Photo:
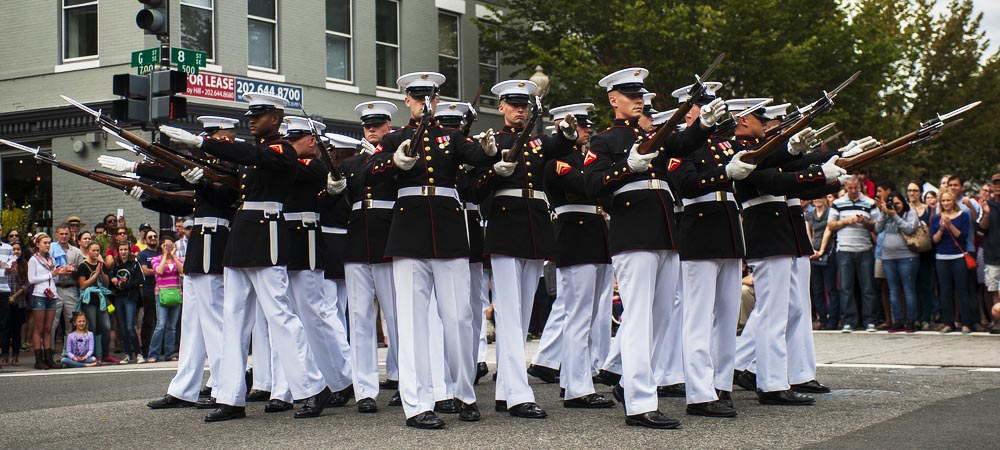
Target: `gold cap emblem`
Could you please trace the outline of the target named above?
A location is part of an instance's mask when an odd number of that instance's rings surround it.
[[[429,75],[428,74],[424,74],[419,77],[424,80],[425,80],[429,78]]]
[[[634,76],[638,76],[640,75],[642,71],[640,70],[636,70],[634,74]]]
[[[368,110],[369,109],[373,109],[374,108],[374,104],[371,103],[367,105]]]
[[[519,82],[521,83],[518,83],[517,87],[522,88],[526,85],[525,84],[524,82]]]

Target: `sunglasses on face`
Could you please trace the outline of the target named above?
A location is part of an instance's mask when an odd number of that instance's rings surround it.
[[[9,238],[14,237],[19,237],[19,234],[9,234],[7,237]]]

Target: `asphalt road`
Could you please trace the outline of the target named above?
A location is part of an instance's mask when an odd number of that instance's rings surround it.
[[[293,419],[291,413],[265,414],[260,403],[249,405],[247,419],[209,425],[201,421],[206,411],[193,409],[150,411],[144,403],[163,394],[174,370],[167,364],[40,372],[25,370],[0,374],[0,449],[175,448],[553,448],[893,448],[1000,448],[995,426],[1000,416],[1000,336],[961,336],[816,333],[820,381],[834,388],[834,393],[819,396],[816,407],[759,406],[753,393],[739,390],[733,395],[740,416],[734,419],[714,419],[685,416],[683,399],[660,399],[660,410],[684,423],[680,430],[653,430],[624,426],[622,409],[597,410],[563,409],[558,398],[558,386],[531,381],[538,401],[550,414],[545,420],[517,419],[492,411],[493,383],[485,381],[476,389],[484,415],[480,423],[461,423],[456,416],[443,415],[449,426],[444,430],[416,430],[405,427],[402,408],[385,406],[389,396],[381,395],[379,414],[358,414],[352,405],[328,410],[317,419]]]

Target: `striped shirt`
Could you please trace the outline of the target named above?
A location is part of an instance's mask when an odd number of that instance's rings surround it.
[[[844,220],[859,215],[869,220],[877,219],[878,211],[874,204],[874,200],[864,195],[860,195],[857,201],[853,201],[846,195],[834,201],[830,212],[829,221],[836,221]],[[837,251],[856,252],[870,251],[872,248],[871,233],[862,223],[855,223],[843,227],[837,231]]]

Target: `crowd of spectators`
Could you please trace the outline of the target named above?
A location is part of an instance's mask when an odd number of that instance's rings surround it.
[[[1000,188],[1000,174],[994,174],[989,181],[971,195],[967,194],[967,184],[958,176],[945,176],[937,187],[929,183],[909,182],[902,191],[890,181],[874,183],[863,175],[849,180],[839,196],[832,195],[803,204],[815,254],[812,258],[811,287],[814,328],[850,332],[860,329],[868,331],[886,330],[890,332],[937,331],[942,333],[984,331],[1000,334],[1000,247]]]
[[[97,365],[143,363],[177,359],[180,306],[160,306],[159,298],[160,289],[175,289],[174,297],[181,295],[183,255],[181,245],[186,249],[187,235],[193,225],[190,220],[178,219],[173,230],[167,230],[162,236],[146,223],[134,230],[127,225],[124,218],[110,214],[89,230],[78,216],[71,216],[50,235],[45,233],[22,234],[20,230],[0,230],[0,272],[6,280],[0,284],[0,366],[19,366],[22,353],[34,354],[34,368],[41,370],[65,367],[89,367]]]

